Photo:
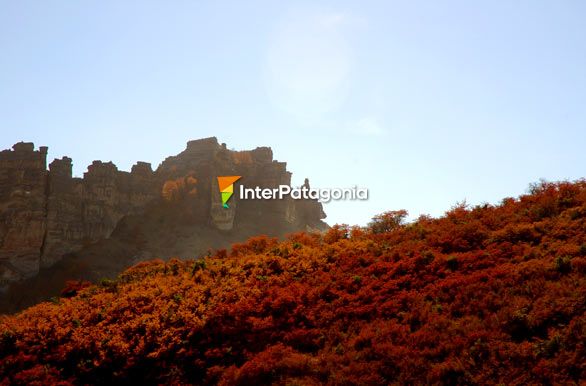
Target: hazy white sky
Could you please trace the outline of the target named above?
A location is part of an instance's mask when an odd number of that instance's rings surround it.
[[[124,171],[139,159],[158,165],[165,157],[183,151],[187,140],[212,136],[238,150],[271,145],[276,159],[286,161],[297,185],[307,176],[315,187],[367,186],[371,193],[367,202],[337,202],[326,205],[327,222],[364,223],[381,211],[405,208],[414,216],[424,213],[438,216],[464,198],[470,203],[493,202],[523,193],[529,183],[540,179],[574,179],[586,176],[586,1],[378,1],[90,1],[0,1],[0,149],[22,140],[49,146],[49,161],[67,154],[74,159],[74,174],[81,175],[93,159],[112,160]]]

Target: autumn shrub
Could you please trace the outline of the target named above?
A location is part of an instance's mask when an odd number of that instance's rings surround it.
[[[166,201],[177,201],[184,198],[189,196],[194,197],[197,193],[197,179],[190,175],[189,176],[181,177],[177,179],[173,180],[169,180],[165,181],[162,188],[161,195]]]
[[[298,385],[465,384],[583,384],[586,377],[586,228],[581,216],[571,215],[586,206],[586,182],[540,184],[519,199],[504,199],[500,205],[457,206],[438,219],[425,216],[405,225],[402,213],[389,212],[376,220],[374,228],[358,229],[339,224],[323,234],[295,233],[280,241],[262,235],[196,260],[157,260],[140,263],[123,272],[116,280],[104,280],[90,287],[71,282],[63,297],[34,306],[15,315],[0,316],[0,384],[206,384],[237,385],[266,384]]]
[[[389,232],[400,227],[403,223],[408,214],[407,210],[400,210],[396,211],[390,211],[377,215],[373,218],[371,223],[369,223],[368,228],[374,233],[382,233]]]

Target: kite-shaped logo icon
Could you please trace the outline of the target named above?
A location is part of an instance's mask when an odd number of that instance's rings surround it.
[[[223,176],[221,177],[217,177],[219,189],[221,193],[222,204],[224,208],[229,208],[227,203],[230,198],[233,194],[234,190],[233,184],[242,177],[240,176]]]

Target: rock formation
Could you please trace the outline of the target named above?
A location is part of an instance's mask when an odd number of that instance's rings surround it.
[[[163,251],[167,241],[160,234],[172,231],[180,234],[183,225],[195,227],[192,235],[187,238],[194,242],[174,251],[179,255],[197,252],[192,245],[214,247],[222,243],[218,241],[224,234],[225,241],[237,241],[240,233],[245,237],[257,233],[271,233],[276,236],[295,230],[322,229],[328,226],[320,220],[326,217],[320,203],[311,200],[298,201],[288,198],[281,200],[238,200],[237,194],[232,197],[230,209],[221,208],[216,177],[224,175],[240,175],[242,183],[248,186],[274,187],[291,182],[291,173],[286,170],[286,163],[273,160],[272,150],[265,146],[249,151],[231,151],[213,137],[188,142],[186,150],[176,156],[168,157],[154,172],[149,163],[139,162],[133,166],[130,172],[119,171],[112,162],[94,161],[81,179],[72,177],[72,160],[67,157],[56,159],[46,168],[47,146],[34,150],[34,144],[19,142],[12,149],[0,152],[0,286],[35,276],[41,269],[50,267],[67,255],[79,253],[113,237],[119,243],[132,243],[134,249],[146,256]],[[205,235],[213,233],[216,242],[206,243]],[[164,229],[158,225],[165,223]]]
[[[47,147],[42,147],[36,152],[33,144],[20,142],[13,146],[13,151],[7,150],[0,152],[0,279],[3,283],[32,275],[37,272],[39,268],[41,251],[46,230],[47,208],[47,178],[46,163]]]

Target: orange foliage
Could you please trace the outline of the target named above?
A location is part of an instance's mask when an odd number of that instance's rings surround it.
[[[186,176],[174,180],[170,180],[166,181],[163,185],[161,194],[164,199],[168,201],[176,201],[188,195],[192,196],[197,194],[197,190],[196,186],[197,182],[197,179],[191,176]]]
[[[404,210],[397,211],[389,211],[381,214],[374,217],[372,222],[369,224],[369,228],[372,232],[377,233],[389,232],[397,228],[402,225],[405,218],[408,214],[408,212]]]
[[[396,215],[379,217],[374,230],[336,226],[323,235],[298,233],[281,242],[263,235],[199,261],[152,261],[136,265],[114,280],[76,290],[75,296],[37,305],[16,315],[0,317],[0,374],[6,384],[128,383],[215,384],[361,384],[580,384],[586,377],[586,181],[539,185],[518,199],[507,199],[499,206],[456,207],[439,220],[423,216],[411,224],[402,224]]]

